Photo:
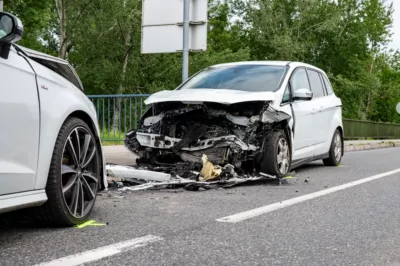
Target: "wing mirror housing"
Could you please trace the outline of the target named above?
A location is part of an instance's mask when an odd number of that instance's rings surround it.
[[[304,89],[299,89],[294,92],[294,97],[293,97],[295,101],[302,100],[303,100],[307,101],[312,99],[313,97],[313,91],[312,93],[309,89],[303,88]]]
[[[15,16],[11,14],[4,12],[0,12],[0,57],[7,59],[10,50],[11,44],[17,42],[22,38],[23,34],[23,26],[21,20]]]

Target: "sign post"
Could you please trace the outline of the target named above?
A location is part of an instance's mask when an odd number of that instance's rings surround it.
[[[166,53],[182,53],[182,81],[188,80],[189,58],[189,52],[206,51],[207,47],[207,22],[208,0],[143,0],[142,11],[142,34],[141,51],[143,54]]]
[[[182,67],[182,82],[186,81],[188,78],[189,58],[189,8],[190,0],[184,0],[183,17],[183,51],[182,58],[183,56]]]
[[[0,0],[0,12],[4,11],[3,10],[3,0]]]

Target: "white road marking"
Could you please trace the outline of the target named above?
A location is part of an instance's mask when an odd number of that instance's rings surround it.
[[[149,235],[145,236],[122,242],[117,243],[92,250],[87,251],[77,254],[54,260],[50,262],[42,263],[35,266],[66,266],[81,265],[89,262],[96,261],[103,258],[115,255],[119,253],[141,247],[151,243],[163,240],[163,238],[156,236]]]
[[[216,221],[220,222],[235,223],[239,222],[255,217],[280,209],[299,203],[319,197],[339,191],[343,190],[362,184],[369,182],[388,176],[398,173],[400,173],[400,168],[394,170],[362,179],[341,185],[309,194],[301,196],[280,202],[275,203],[258,208],[217,219]]]

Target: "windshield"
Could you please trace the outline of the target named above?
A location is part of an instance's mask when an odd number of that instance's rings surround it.
[[[286,67],[282,66],[260,65],[234,65],[232,66],[211,67],[204,70],[196,75],[180,87],[179,90],[188,89],[224,89],[256,92],[265,91],[277,91],[286,71]]]

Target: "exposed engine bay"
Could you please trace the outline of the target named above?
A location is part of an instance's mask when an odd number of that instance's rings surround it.
[[[287,128],[287,121],[292,117],[284,112],[273,109],[269,102],[255,101],[251,102],[244,102],[228,105],[206,102],[199,104],[185,104],[181,102],[163,102],[150,105],[141,119],[138,129],[130,131],[127,135],[125,141],[125,146],[138,157],[137,164],[151,170],[178,174],[182,176],[191,171],[200,171],[204,163],[203,155],[207,155],[207,160],[213,164],[223,166],[229,164],[233,166],[238,174],[253,173],[259,170],[258,165],[263,155],[265,143],[274,130]]]

